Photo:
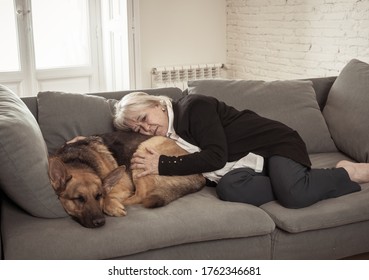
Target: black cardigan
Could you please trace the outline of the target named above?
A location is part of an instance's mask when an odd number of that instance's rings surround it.
[[[173,103],[174,120],[173,125],[176,132],[182,139],[201,148],[200,152],[178,157],[165,156],[161,155],[159,163],[159,175],[185,175],[208,172],[220,169],[228,162],[236,161],[251,152],[267,158],[276,155],[287,157],[308,167],[311,166],[305,144],[297,132],[282,123],[262,117],[249,110],[239,111],[212,97],[200,95],[188,95]]]

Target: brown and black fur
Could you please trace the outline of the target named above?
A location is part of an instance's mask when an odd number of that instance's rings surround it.
[[[152,137],[130,132],[117,131],[99,136],[92,136],[74,143],[63,145],[49,160],[49,174],[52,185],[67,213],[83,225],[87,227],[99,227],[105,223],[104,213],[111,216],[122,216],[126,215],[125,205],[137,204],[142,203],[145,207],[150,208],[163,206],[178,198],[201,189],[206,182],[202,175],[178,176],[168,176],[150,175],[136,179],[135,174],[140,171],[130,169],[130,163],[133,153],[138,149],[144,151],[148,148],[154,148],[161,154],[174,156],[183,155],[187,153],[172,140],[158,136]]]

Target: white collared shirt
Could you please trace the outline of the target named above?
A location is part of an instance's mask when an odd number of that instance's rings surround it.
[[[221,178],[223,176],[230,171],[237,168],[247,167],[253,169],[254,171],[259,173],[262,172],[264,165],[264,159],[262,156],[252,153],[248,153],[247,155],[237,161],[231,162],[227,162],[225,166],[218,170],[210,172],[204,173],[203,174],[204,177],[214,182],[218,182]],[[189,153],[201,152],[200,148],[187,142],[177,135],[175,131],[173,126],[174,116],[173,110],[171,102],[167,102],[168,120],[168,131],[166,135],[167,137],[176,141],[177,145],[185,150]]]

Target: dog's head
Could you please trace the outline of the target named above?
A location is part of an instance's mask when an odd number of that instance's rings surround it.
[[[103,213],[103,204],[104,190],[102,180],[93,172],[88,172],[88,170],[77,171],[70,168],[55,156],[54,158],[49,158],[49,175],[51,184],[59,198],[60,201],[66,212],[82,225],[89,228],[94,228],[103,226],[105,223],[105,217]]]

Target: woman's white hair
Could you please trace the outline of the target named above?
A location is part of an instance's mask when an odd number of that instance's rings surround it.
[[[134,120],[137,116],[140,113],[146,109],[159,105],[163,107],[166,107],[167,102],[171,102],[171,98],[164,96],[160,96],[150,95],[144,92],[132,92],[123,97],[116,105],[115,108],[114,125],[117,129],[126,131],[130,131],[132,129],[128,126],[128,122]]]

